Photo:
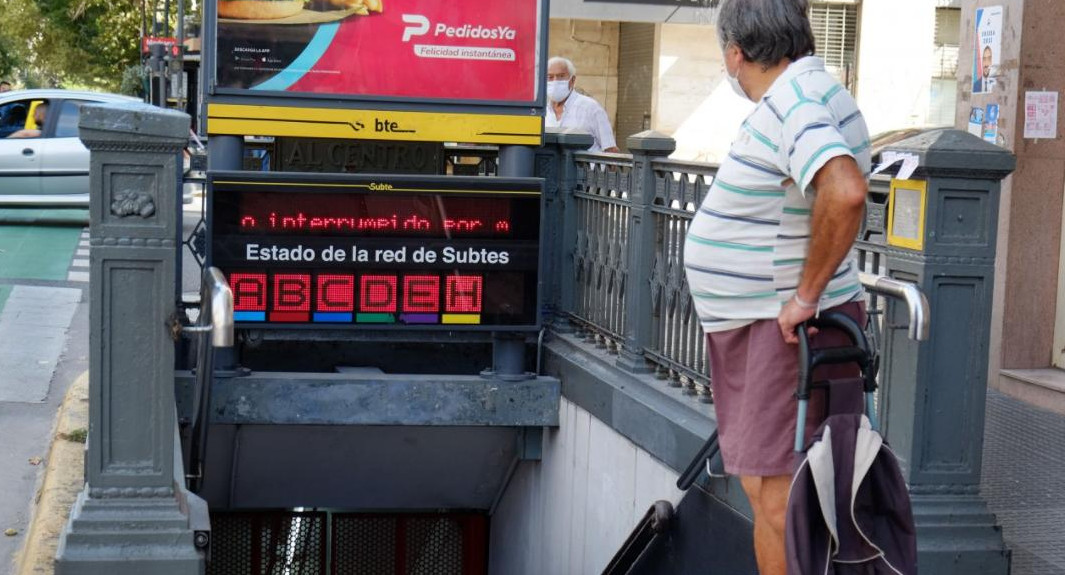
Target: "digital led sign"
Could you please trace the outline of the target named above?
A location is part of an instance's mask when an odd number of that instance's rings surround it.
[[[540,180],[427,176],[361,176],[226,172],[209,174],[210,263],[223,271],[233,292],[237,326],[278,328],[309,327],[345,328],[530,329],[538,327],[539,246],[541,233],[541,187]]]

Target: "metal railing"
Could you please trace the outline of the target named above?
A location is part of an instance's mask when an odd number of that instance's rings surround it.
[[[717,173],[718,165],[656,159],[651,163],[654,173],[654,198],[651,209],[655,220],[655,235],[654,256],[650,283],[653,324],[651,338],[644,355],[653,362],[658,375],[709,402],[711,398],[707,365],[706,340],[695,310],[684,270],[684,244],[690,223]]]
[[[695,312],[684,271],[683,247],[689,224],[718,171],[716,165],[655,158],[650,159],[650,168],[653,173],[652,190],[639,196],[650,210],[653,228],[653,245],[630,246],[629,228],[635,190],[638,185],[635,158],[627,154],[576,153],[573,157],[578,173],[577,186],[572,192],[577,215],[576,245],[572,249],[576,283],[573,309],[563,310],[589,339],[616,353],[623,344],[628,306],[641,299],[636,290],[649,290],[651,324],[647,341],[637,341],[638,350],[656,376],[707,402],[711,401],[704,335]],[[629,255],[634,246],[636,250],[648,250],[651,263],[649,278],[635,273],[630,266]]]
[[[628,247],[633,165],[631,156],[616,154],[595,154],[581,153],[574,157],[581,183],[578,189],[573,190],[573,204],[577,215],[576,244],[573,248],[573,259],[575,270],[575,286],[574,309],[561,311],[570,313],[589,337],[614,352],[618,351],[625,328],[626,302],[624,296],[625,287],[624,283],[628,276]]]
[[[574,152],[559,154],[560,161],[571,161],[577,173],[570,190],[560,189],[559,194],[570,194],[568,206],[575,211],[576,227],[573,246],[557,245],[552,256],[564,261],[571,255],[574,272],[572,306],[554,306],[555,311],[569,320],[586,339],[615,354],[626,346],[643,358],[649,372],[705,402],[712,401],[704,333],[697,318],[684,271],[683,246],[690,222],[717,174],[718,165],[639,155]],[[875,350],[884,342],[886,295],[907,298],[911,316],[909,326],[912,336],[925,317],[912,315],[927,306],[916,289],[881,277],[885,274],[884,231],[889,179],[875,176],[871,183],[866,219],[855,247],[862,276],[868,292],[869,338]],[[630,245],[633,214],[648,208],[654,233],[643,236],[647,245]],[[649,298],[650,329],[644,335],[627,324],[633,317],[629,308]],[[639,250],[649,250],[650,269],[635,270],[630,261]],[[641,166],[648,166],[653,177],[641,173]],[[649,194],[639,189],[650,185]],[[650,292],[646,299],[640,291]]]
[[[890,185],[890,179],[882,176],[874,176],[870,181],[869,195],[866,204],[866,214],[855,247],[860,272],[870,276],[881,277],[886,275],[885,235],[886,231],[886,208]],[[885,319],[887,301],[882,294],[866,286],[867,292],[866,304],[868,317],[867,333],[872,349],[880,349],[885,338],[887,326]]]
[[[673,160],[656,155],[594,153],[557,148],[541,150],[552,162],[537,161],[537,175],[547,179],[548,198],[555,192],[569,214],[549,224],[545,250],[560,284],[549,289],[546,304],[555,319],[567,322],[586,340],[615,355],[627,351],[643,360],[646,371],[702,401],[712,402],[704,334],[696,314],[684,270],[683,244],[692,219],[718,172],[717,164]],[[869,338],[875,349],[884,342],[886,293],[914,298],[916,292],[907,290],[888,292],[876,287],[885,271],[884,236],[889,179],[875,176],[871,182],[866,219],[855,247],[868,294]],[[445,145],[448,173],[488,176],[498,174],[498,150],[495,146]],[[632,225],[645,213],[653,230],[634,243]],[[630,322],[650,317],[648,329],[636,329]],[[910,317],[911,335],[920,318]],[[632,261],[650,262],[635,270]],[[548,216],[562,216],[562,212],[548,212]]]

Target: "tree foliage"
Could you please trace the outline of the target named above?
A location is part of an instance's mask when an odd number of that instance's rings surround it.
[[[118,89],[125,69],[140,62],[139,39],[141,8],[140,0],[0,0],[0,76],[14,78],[27,87],[49,86],[80,87],[113,91]]]

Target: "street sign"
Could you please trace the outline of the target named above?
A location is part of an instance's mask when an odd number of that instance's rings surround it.
[[[212,231],[209,261],[225,273],[234,295],[234,318],[239,327],[271,328],[408,329],[536,329],[539,325],[538,296],[541,224],[541,181],[536,179],[382,175],[360,176],[232,172],[210,173],[208,223]]]
[[[166,50],[174,56],[178,56],[178,43],[176,38],[170,37],[161,37],[146,36],[142,37],[141,48],[143,54],[148,54],[152,45],[159,44],[166,46]]]

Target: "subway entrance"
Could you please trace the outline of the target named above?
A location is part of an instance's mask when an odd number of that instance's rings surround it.
[[[211,556],[206,573],[212,575],[479,575],[487,573],[488,516],[482,513],[366,513],[297,509],[291,510],[212,513]]]

